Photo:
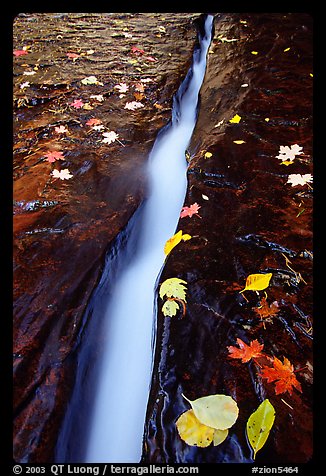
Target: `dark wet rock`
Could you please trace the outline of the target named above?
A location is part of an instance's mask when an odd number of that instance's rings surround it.
[[[208,57],[207,71],[202,89],[198,122],[189,149],[188,189],[185,206],[197,202],[201,207],[198,216],[180,219],[178,228],[191,235],[192,239],[177,246],[168,257],[160,282],[171,277],[178,277],[188,282],[186,317],[165,318],[161,312],[161,303],[158,298],[158,329],[154,373],[147,416],[143,461],[155,463],[250,462],[252,456],[245,435],[246,420],[264,398],[269,398],[276,411],[275,423],[265,447],[256,455],[257,464],[292,464],[308,462],[312,457],[312,253],[312,200],[309,185],[292,187],[286,180],[290,173],[312,173],[312,21],[308,14],[217,14],[215,20],[215,34]],[[219,393],[230,395],[237,401],[240,411],[238,420],[230,430],[228,438],[219,446],[202,449],[188,446],[178,437],[175,421],[190,405],[181,397],[182,392],[191,400],[207,395]],[[227,346],[236,345],[237,337],[247,342],[255,339],[264,344],[264,352],[282,359],[287,357],[297,371],[296,376],[302,386],[302,391],[275,395],[274,384],[262,379],[254,363],[244,364],[237,360],[228,358]],[[267,292],[268,303],[277,301],[280,312],[263,324],[256,312],[264,293],[246,292],[247,302],[238,290],[243,289],[247,275],[261,272],[273,272],[273,277]],[[277,157],[280,145],[299,144],[305,153],[288,166],[281,165]],[[228,121],[237,113],[242,120],[236,125]],[[234,140],[244,140],[243,144],[235,144]],[[206,150],[213,155],[205,159]]]
[[[14,459],[18,462],[52,462],[58,433],[74,381],[74,364],[69,358],[76,343],[85,307],[100,276],[106,252],[126,225],[143,199],[146,191],[143,167],[158,131],[170,119],[173,96],[189,67],[196,38],[195,14],[93,14],[21,14],[14,21],[14,49],[28,48],[28,54],[14,59],[14,354]],[[96,116],[108,130],[115,130],[120,140],[110,144],[103,143],[102,131],[94,131],[85,123]],[[127,101],[135,101],[136,86],[143,79],[149,79],[144,84],[143,108],[132,112],[123,108]],[[54,169],[69,169],[74,178],[66,181],[53,178],[50,172]],[[47,162],[44,157],[48,150],[63,151],[65,161]],[[80,80],[93,75],[103,85],[83,85]],[[76,109],[70,105],[77,98],[90,105],[90,109]],[[130,87],[121,99],[116,85],[123,82]],[[65,126],[69,132],[65,134],[55,133],[56,126]],[[143,54],[132,54],[132,46],[144,50]],[[68,58],[67,53],[79,54],[76,60]],[[89,97],[103,94],[103,101]]]

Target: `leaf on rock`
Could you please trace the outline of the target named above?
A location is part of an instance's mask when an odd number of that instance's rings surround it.
[[[233,117],[233,118],[228,121],[231,123],[232,123],[236,124],[240,122],[241,118],[241,116],[237,114],[234,116]]]
[[[234,140],[233,142],[238,145],[240,145],[246,142],[243,140]]]
[[[86,123],[86,125],[91,126],[97,125],[101,124],[102,121],[100,119],[94,118],[89,119]]]
[[[162,307],[162,311],[163,315],[167,317],[167,316],[172,317],[176,315],[178,310],[179,310],[179,305],[177,301],[171,300],[167,300]]]
[[[13,51],[13,55],[17,57],[20,56],[28,54],[28,51],[27,51],[23,49],[21,50],[15,50]]]
[[[220,445],[227,437],[229,432],[228,429],[223,430],[219,429],[215,429],[214,434],[213,441],[213,445],[216,446]]]
[[[73,59],[71,60],[76,61],[80,56],[79,54],[73,53],[66,53],[66,57],[67,55],[68,59]]]
[[[275,382],[275,391],[276,395],[287,392],[291,395],[294,387],[301,393],[302,391],[301,384],[296,378],[294,371],[294,367],[288,359],[284,357],[283,363],[276,357],[274,357],[273,362],[273,367],[264,366],[261,371],[261,377],[267,379],[267,383]]]
[[[102,85],[103,87],[103,83],[99,82],[96,77],[97,76],[90,76],[88,77],[87,77],[82,80],[81,81],[82,84],[87,85],[94,85],[92,84],[98,85]]]
[[[181,414],[181,415],[176,422],[176,426],[180,437],[184,441],[191,446],[197,446],[203,448],[209,446],[212,442],[214,438],[215,429],[201,423],[196,417],[193,410],[191,409]]]
[[[275,157],[283,161],[293,161],[296,157],[296,155],[299,155],[303,153],[302,150],[303,148],[297,144],[294,144],[289,147],[287,146],[280,146],[279,153],[280,154]]]
[[[212,157],[212,153],[207,151],[204,155],[205,158],[211,158]]]
[[[69,132],[68,131],[68,130],[65,126],[61,125],[57,127],[55,127],[55,132],[60,134],[65,133]]]
[[[276,300],[269,305],[266,298],[264,297],[261,299],[260,306],[253,309],[259,315],[260,319],[264,319],[270,317],[272,317],[278,313],[280,309]]]
[[[183,207],[180,216],[180,218],[188,217],[192,217],[194,214],[198,214],[198,210],[201,208],[196,202],[193,204],[189,206],[191,207]]]
[[[84,105],[83,101],[79,99],[75,100],[71,103],[69,104],[73,107],[77,109],[82,108]]]
[[[51,163],[55,162],[57,160],[65,160],[65,158],[62,152],[58,151],[48,151],[45,155],[47,161]]]
[[[182,241],[186,241],[192,238],[191,237],[189,234],[182,234],[182,230],[181,230],[178,232],[166,241],[166,243],[164,247],[164,251],[165,255],[168,255],[174,247],[180,243]]]
[[[58,178],[59,178],[62,180],[67,180],[73,177],[73,176],[74,175],[70,174],[69,169],[64,169],[60,171],[56,169],[55,168],[52,172],[53,177]]]
[[[246,427],[246,431],[249,442],[254,452],[253,459],[255,459],[257,452],[264,446],[266,442],[275,419],[275,410],[271,403],[266,398],[259,406],[256,411],[251,414],[247,422]]]
[[[141,108],[145,106],[141,103],[136,101],[131,101],[133,102],[127,102],[124,108],[124,109],[133,110],[131,111]]]
[[[257,358],[262,356],[261,350],[262,351],[265,344],[259,344],[258,340],[254,340],[250,342],[250,345],[248,345],[239,338],[237,338],[237,343],[239,347],[232,346],[228,346],[229,356],[230,358],[239,359],[244,363],[249,362],[253,358]]]
[[[260,291],[266,289],[269,285],[270,280],[272,276],[272,273],[267,273],[263,274],[252,274],[247,277],[245,287],[243,290],[239,291],[241,293],[245,291],[251,290],[252,291]]]
[[[312,174],[303,174],[305,175],[297,174],[291,174],[288,176],[288,180],[287,183],[291,183],[292,186],[300,185],[304,185],[313,181],[313,179]]]
[[[159,294],[162,300],[166,295],[169,298],[177,298],[182,300],[186,302],[186,287],[183,285],[187,284],[187,282],[181,279],[177,278],[170,278],[166,280],[161,284]]]
[[[183,395],[183,396],[190,404],[197,419],[203,424],[216,429],[223,430],[230,428],[237,421],[239,410],[236,401],[230,396],[218,394],[217,394],[199,398],[193,401],[190,400]]]
[[[124,93],[128,91],[129,88],[126,83],[120,83],[116,85],[113,87],[119,90],[118,91],[121,93]]]
[[[103,133],[102,134],[104,138],[102,141],[103,142],[109,144],[110,144],[116,140],[117,140],[119,136],[116,132],[112,131]]]

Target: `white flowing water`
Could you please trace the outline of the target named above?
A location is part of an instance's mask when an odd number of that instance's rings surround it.
[[[116,278],[111,298],[107,307],[105,319],[107,323],[105,330],[106,350],[102,357],[101,368],[97,387],[85,462],[92,463],[138,463],[141,459],[144,424],[151,377],[153,354],[152,336],[153,332],[155,286],[164,264],[165,256],[163,251],[165,243],[175,232],[186,191],[186,173],[187,165],[185,154],[196,123],[198,96],[205,72],[207,51],[210,43],[213,17],[208,15],[205,22],[205,36],[200,39],[200,47],[194,51],[193,64],[174,101],[172,124],[159,134],[150,154],[148,164],[149,189],[148,198],[144,206],[141,218],[141,226],[137,228],[136,246],[131,260]],[[133,239],[132,231],[128,239]]]

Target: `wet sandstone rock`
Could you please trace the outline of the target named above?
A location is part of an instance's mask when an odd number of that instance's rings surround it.
[[[198,121],[189,149],[188,187],[185,205],[200,204],[199,215],[180,219],[178,228],[191,235],[193,239],[179,244],[168,257],[160,282],[174,276],[187,281],[187,313],[171,318],[161,315],[162,301],[158,298],[158,328],[154,371],[146,424],[143,461],[154,463],[239,463],[252,461],[252,455],[245,434],[246,421],[262,400],[268,397],[276,411],[275,423],[265,446],[255,457],[258,464],[292,464],[309,462],[312,456],[312,254],[312,188],[307,185],[293,187],[287,182],[288,174],[312,174],[312,18],[306,14],[216,14],[214,36],[208,57],[206,74],[202,88]],[[179,438],[175,423],[180,414],[190,408],[181,393],[191,400],[211,394],[230,394],[239,405],[239,417],[225,441],[218,447],[199,448],[188,446]],[[264,345],[264,352],[281,360],[286,357],[294,366],[303,391],[276,395],[273,384],[261,378],[258,365],[228,358],[227,346],[236,345],[237,337],[246,342],[256,339]],[[261,320],[257,312],[265,293],[249,291],[241,295],[248,274],[272,272],[273,276],[267,292],[267,303],[277,302],[279,312],[265,322]],[[280,146],[290,146],[294,144],[302,145],[304,154],[297,157],[293,164],[285,165],[277,158]],[[242,118],[239,123],[229,123],[236,113]],[[212,157],[204,157],[207,150]]]
[[[105,254],[144,198],[146,186],[142,170],[159,129],[170,120],[172,99],[189,66],[196,37],[195,21],[200,14],[95,14],[21,14],[14,21],[14,51],[26,48],[28,53],[14,58],[14,411],[14,459],[18,462],[52,462],[58,432],[74,382],[74,364],[70,359],[82,322],[83,313],[92,291],[100,277]],[[85,123],[92,118],[98,118],[108,131],[115,131],[120,139],[110,144],[103,143],[102,131],[96,131]],[[48,150],[63,151],[65,161],[47,162],[44,157]],[[51,175],[52,169],[67,169],[74,177],[69,180],[56,179]],[[134,111],[124,109],[126,102],[141,101],[144,107]],[[126,83],[130,89],[121,98],[115,85]],[[100,84],[82,84],[80,80],[93,75]],[[75,108],[70,104],[79,99],[89,108]],[[55,127],[64,126],[69,132],[56,134]],[[138,91],[141,78],[145,80],[143,93]],[[103,99],[91,98],[102,94]]]

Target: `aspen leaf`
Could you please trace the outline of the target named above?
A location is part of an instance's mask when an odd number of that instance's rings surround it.
[[[164,251],[165,255],[168,255],[174,247],[180,243],[182,241],[186,241],[192,238],[191,237],[189,234],[182,234],[182,230],[181,230],[178,232],[166,241],[166,243],[164,247]]]
[[[248,439],[251,446],[254,452],[253,459],[255,459],[257,452],[264,446],[269,435],[271,429],[273,425],[275,417],[275,410],[271,403],[266,398],[259,406],[256,411],[251,414],[247,422],[246,429]]]
[[[266,289],[269,285],[270,280],[272,276],[272,273],[267,273],[265,274],[252,274],[247,277],[245,287],[244,289],[239,292],[241,293],[249,290],[254,291],[260,291]]]
[[[167,316],[172,317],[176,315],[178,310],[179,310],[179,305],[176,301],[168,300],[167,300],[162,307],[162,311],[163,315],[167,317]]]
[[[207,447],[213,442],[215,429],[201,423],[196,417],[192,409],[183,413],[178,419],[176,423],[177,429],[180,437],[184,441],[190,446]]]
[[[230,123],[234,123],[236,124],[240,122],[241,118],[241,115],[240,117],[237,113],[233,118],[229,120]]]
[[[230,428],[234,424],[238,417],[239,410],[237,404],[230,395],[216,394],[199,398],[193,401],[191,401],[183,395],[183,396],[190,404],[198,420],[203,424],[216,429],[224,430]]]
[[[177,278],[169,278],[162,283],[160,289],[159,294],[162,300],[163,299],[165,295],[166,296],[170,298],[172,297],[180,299],[184,301],[186,301],[186,287],[183,285],[187,284],[187,282],[181,279]]]
[[[215,429],[214,434],[213,440],[213,444],[214,446],[218,446],[220,444],[227,438],[228,434],[228,429],[223,430],[217,429]]]
[[[204,155],[205,158],[209,158],[212,157],[212,153],[207,151]]]
[[[233,142],[236,144],[241,145],[242,144],[246,142],[243,140],[234,140]]]

